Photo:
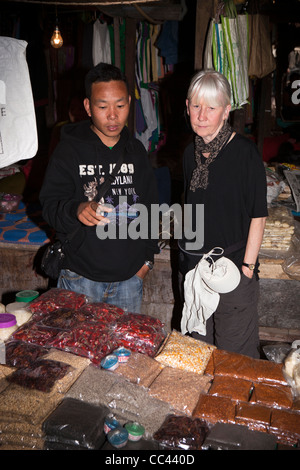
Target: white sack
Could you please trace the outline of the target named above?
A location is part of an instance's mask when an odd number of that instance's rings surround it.
[[[35,112],[32,91],[28,67],[26,59],[26,52],[27,42],[25,41],[7,37],[0,37],[0,169],[24,159],[30,159],[36,155],[38,147],[38,141]]]

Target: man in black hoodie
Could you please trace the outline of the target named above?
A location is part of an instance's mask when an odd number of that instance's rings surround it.
[[[100,63],[87,74],[85,82],[86,94],[84,105],[90,120],[64,126],[61,136],[61,140],[50,159],[40,195],[44,218],[55,230],[60,240],[69,239],[65,251],[66,257],[56,286],[85,294],[97,301],[113,304],[131,312],[139,313],[142,297],[143,278],[153,266],[154,254],[158,252],[157,238],[149,235],[151,231],[150,216],[151,206],[158,203],[156,180],[144,147],[141,142],[131,136],[126,125],[131,101],[125,76],[113,65]],[[99,201],[97,197],[101,186],[111,173],[121,154],[123,154],[123,161],[119,171],[103,198]],[[138,236],[137,225],[130,231],[130,225],[138,221],[145,225]],[[144,208],[144,218],[139,221],[139,212],[134,209],[139,206]]]

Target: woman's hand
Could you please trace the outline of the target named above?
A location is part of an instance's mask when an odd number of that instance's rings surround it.
[[[254,271],[249,269],[248,267],[244,266],[242,266],[242,271],[245,276],[251,279],[253,277]]]

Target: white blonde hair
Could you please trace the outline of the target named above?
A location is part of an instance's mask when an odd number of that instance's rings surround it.
[[[207,105],[216,106],[228,106],[231,102],[231,90],[230,85],[228,81],[225,76],[214,70],[207,69],[199,72],[194,75],[190,83],[187,95],[189,102],[194,99],[198,101],[203,97]]]

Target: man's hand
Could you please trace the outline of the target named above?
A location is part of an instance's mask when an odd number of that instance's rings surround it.
[[[79,204],[77,211],[77,217],[80,222],[87,226],[94,226],[99,224],[104,225],[110,222],[108,218],[107,218],[100,214],[107,212],[111,212],[112,209],[94,202],[84,202]]]
[[[148,266],[144,264],[136,274],[136,275],[142,279],[144,279],[150,270]]]

